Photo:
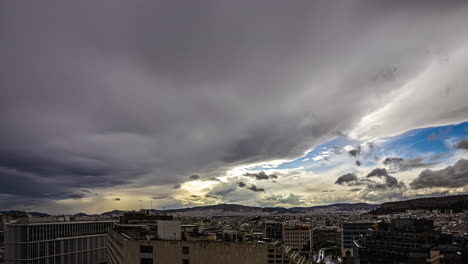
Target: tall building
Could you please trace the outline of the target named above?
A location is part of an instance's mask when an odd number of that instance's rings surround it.
[[[4,244],[4,227],[3,222],[0,222],[0,264],[3,264],[4,262],[4,253],[5,249]]]
[[[292,251],[296,251],[301,252],[308,253],[311,251],[312,233],[310,226],[291,226],[283,225],[283,242],[285,246],[291,247]]]
[[[452,236],[448,234],[441,233],[438,227],[434,226],[432,220],[409,218],[392,220],[391,225],[383,223],[379,224],[376,230],[363,237],[356,243],[358,250],[356,255],[356,259],[359,263],[364,264],[378,263],[383,264],[443,264],[447,263],[454,264],[459,264],[463,263],[461,251],[462,253],[463,247],[453,243]]]
[[[345,257],[345,256],[350,257],[354,255],[354,250],[355,246],[354,241],[358,240],[361,236],[366,234],[370,232],[374,229],[374,223],[342,223],[342,237],[341,248],[342,256]]]
[[[268,240],[273,241],[282,240],[283,237],[282,236],[283,231],[282,228],[282,223],[275,222],[271,221],[272,222],[266,222],[265,225],[263,237]]]
[[[106,260],[106,246],[105,242],[106,230],[111,227],[114,223],[113,221],[98,221],[92,218],[82,218],[83,222],[66,217],[41,217],[39,218],[24,218],[5,224],[5,264],[57,264],[61,263],[74,264],[88,264],[104,263]]]

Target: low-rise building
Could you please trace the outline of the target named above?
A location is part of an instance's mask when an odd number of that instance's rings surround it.
[[[237,264],[281,263],[282,264],[309,264],[311,262],[281,242],[272,243],[262,242],[241,242],[209,239],[203,239],[204,236],[194,234],[195,230],[190,229],[187,225],[184,225],[184,233],[180,227],[180,221],[166,220],[168,221],[155,221],[144,224],[117,224],[112,228],[108,229],[107,242],[107,260],[109,264],[132,264],[136,263],[145,264],[206,264],[210,263]],[[169,226],[174,230],[178,230],[183,234],[189,233],[189,236],[182,235],[180,239],[173,239],[172,235],[168,237],[162,235],[158,232],[161,228],[161,224]],[[179,229],[175,228],[179,224]]]

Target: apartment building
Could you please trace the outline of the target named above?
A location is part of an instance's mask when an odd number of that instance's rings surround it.
[[[106,243],[105,238],[107,229],[111,227],[114,223],[113,221],[98,221],[97,219],[87,218],[81,221],[67,217],[41,217],[39,218],[24,218],[5,224],[5,255],[4,260],[6,264],[57,264],[61,263],[76,264],[88,264],[105,263],[106,259]]]
[[[283,225],[283,234],[282,234],[284,245],[291,248],[292,251],[306,252],[310,252],[310,248],[312,241],[312,231],[310,226],[293,226]]]

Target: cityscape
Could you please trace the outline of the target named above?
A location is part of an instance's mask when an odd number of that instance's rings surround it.
[[[468,0],[455,0],[80,0],[0,1],[0,264],[429,264],[468,264]]]
[[[111,264],[154,263],[253,263],[285,263],[290,264],[339,263],[465,263],[468,259],[468,194],[438,198],[424,198],[399,202],[385,203],[379,206],[363,204],[337,204],[292,211],[282,208],[256,208],[229,204],[173,210],[141,209],[137,211],[112,211],[97,215],[78,214],[74,215],[52,216],[37,212],[29,213],[17,211],[3,212],[2,219],[0,252],[6,264],[35,263],[107,263]]]

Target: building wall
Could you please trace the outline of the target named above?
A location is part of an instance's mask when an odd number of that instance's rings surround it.
[[[342,241],[341,245],[342,249],[342,256],[346,256],[349,255],[353,256],[354,254],[354,245],[353,241],[359,239],[360,236],[366,234],[370,232],[368,229],[373,228],[374,224],[372,223],[343,223],[342,230]]]
[[[158,220],[157,223],[157,228],[158,238],[165,240],[181,240],[181,223],[180,221],[168,220]]]
[[[268,238],[272,241],[282,240],[283,239],[282,234],[283,230],[282,229],[282,223],[271,222],[267,222],[266,224],[265,222],[264,235],[263,233],[264,238]]]
[[[5,264],[55,264],[59,263],[82,264],[92,264],[104,262],[106,259],[106,248],[105,241],[106,229],[112,226],[114,222],[55,222],[57,223],[10,224],[5,225]]]
[[[268,245],[259,243],[239,243],[215,241],[197,241],[145,240],[135,240],[127,238],[110,228],[108,238],[108,264],[132,264],[136,263],[149,264],[205,264],[209,263],[238,264],[251,264],[268,263]]]
[[[296,227],[284,226],[283,229],[283,241],[285,246],[287,246],[291,247],[295,251],[301,251],[303,247],[312,242],[312,236],[311,229],[308,227]]]
[[[322,246],[330,246],[335,245],[339,247],[340,247],[341,243],[341,231],[337,229],[316,229],[314,230],[313,231],[313,246],[314,248],[318,248]]]

